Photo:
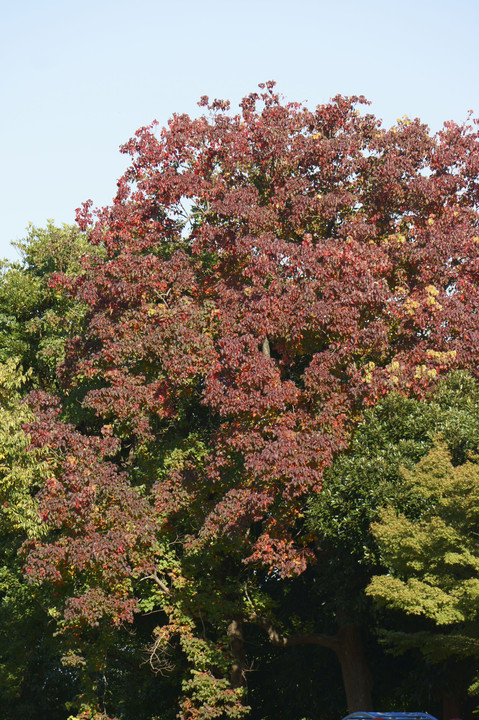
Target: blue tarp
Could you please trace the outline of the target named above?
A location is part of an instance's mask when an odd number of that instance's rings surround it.
[[[348,715],[342,720],[438,720],[433,716],[424,712],[385,712],[373,711],[369,712],[363,711],[358,711]]]

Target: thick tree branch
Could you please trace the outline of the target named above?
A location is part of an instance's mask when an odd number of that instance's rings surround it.
[[[317,645],[329,648],[337,652],[339,648],[339,640],[336,636],[332,636],[316,633],[297,633],[289,635],[282,635],[269,619],[254,614],[248,617],[247,621],[260,627],[265,630],[272,645],[283,648],[299,645]]]
[[[162,591],[168,594],[172,594],[170,589],[158,575],[156,570],[151,574],[141,579],[144,580],[151,579],[153,580],[158,584]]]

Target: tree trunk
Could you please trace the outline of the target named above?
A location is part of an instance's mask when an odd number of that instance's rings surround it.
[[[443,720],[450,720],[453,718],[461,718],[461,711],[459,703],[456,697],[448,691],[443,691],[442,698],[443,696]]]
[[[231,670],[230,681],[233,688],[236,689],[246,686],[246,680],[245,674],[246,668],[246,659],[244,646],[243,625],[242,621],[238,619],[234,619],[229,623],[227,632],[229,638],[231,651],[233,656],[233,662]]]
[[[269,619],[256,615],[250,616],[249,620],[262,627],[267,632],[270,641],[274,646],[285,648],[297,645],[313,644],[329,648],[334,652],[340,663],[347,706],[349,712],[362,711],[369,711],[373,709],[372,696],[372,677],[364,654],[360,632],[358,626],[348,621],[342,614],[338,612],[339,632],[334,636],[330,636],[314,633],[309,634],[281,635]]]
[[[341,626],[336,637],[338,641],[337,645],[333,648],[340,663],[347,704],[348,712],[363,711],[373,711],[373,706],[371,693],[372,689],[372,678],[363,651],[362,642],[358,626],[351,624]]]

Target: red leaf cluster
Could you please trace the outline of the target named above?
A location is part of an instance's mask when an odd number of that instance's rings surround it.
[[[84,622],[95,625],[103,615],[110,615],[114,622],[131,621],[136,602],[131,596],[131,579],[151,571],[157,529],[148,503],[129,482],[126,473],[119,472],[116,463],[106,459],[117,452],[119,443],[106,432],[104,437],[87,437],[72,426],[58,422],[58,403],[42,393],[34,392],[28,398],[38,420],[27,427],[33,447],[47,448],[52,472],[38,495],[39,512],[50,531],[45,539],[28,540],[22,549],[26,556],[25,571],[30,581],[51,584],[62,589],[61,596],[66,599],[65,616],[67,622]]]

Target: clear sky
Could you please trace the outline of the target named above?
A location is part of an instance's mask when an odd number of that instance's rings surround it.
[[[110,203],[127,160],[118,150],[137,128],[157,119],[162,126],[174,112],[199,113],[196,103],[202,94],[231,100],[234,108],[243,96],[257,89],[258,82],[274,79],[280,92],[290,101],[306,101],[311,108],[337,94],[363,94],[372,101],[372,111],[390,125],[400,116],[419,117],[437,131],[445,120],[465,121],[469,108],[479,117],[478,47],[479,0],[240,0],[0,0],[0,60],[2,111],[0,115],[2,170],[0,181],[0,256],[17,257],[10,243],[23,237],[29,221],[40,227],[52,218],[57,224],[74,222],[75,208],[90,197],[97,207]]]

